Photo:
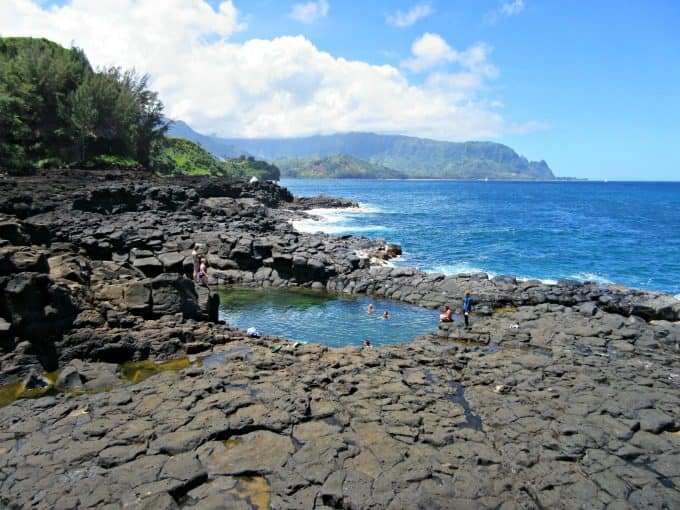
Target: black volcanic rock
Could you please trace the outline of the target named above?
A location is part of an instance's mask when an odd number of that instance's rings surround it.
[[[60,368],[55,387],[40,398],[19,400],[0,409],[0,506],[10,508],[93,508],[97,507],[276,508],[678,508],[678,470],[680,302],[664,294],[567,281],[554,285],[481,274],[448,276],[383,265],[401,249],[383,240],[297,233],[288,222],[302,213],[295,206],[345,205],[341,200],[298,201],[273,184],[227,183],[184,178],[167,181],[121,173],[64,172],[25,178],[0,179],[1,228],[0,237],[0,383],[29,383],[33,390],[11,384],[4,392],[28,391],[25,397],[49,390],[55,375],[42,373]],[[448,304],[459,313],[465,289],[476,299],[470,329],[457,321],[433,327],[433,332],[409,343],[359,349],[294,343],[264,335],[258,339],[217,321],[217,296],[212,289],[218,282],[267,287],[303,286],[398,300],[432,308]],[[142,370],[161,372],[135,385],[121,379],[119,363],[143,360]],[[193,248],[208,259],[209,286],[196,285],[191,280]],[[172,359],[171,371],[152,363]]]

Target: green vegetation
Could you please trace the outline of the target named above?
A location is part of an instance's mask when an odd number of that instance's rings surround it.
[[[384,166],[378,165],[347,155],[338,154],[324,158],[288,158],[276,161],[277,165],[281,170],[283,177],[303,178],[406,178],[405,174]]]
[[[0,162],[0,169],[14,172],[54,166],[73,166],[92,167],[111,163],[117,167],[151,167],[155,143],[161,139],[166,129],[166,123],[163,119],[163,107],[156,93],[147,89],[148,77],[113,67],[94,72],[84,54],[79,48],[66,49],[45,39],[20,38],[0,38]]]
[[[168,137],[159,142],[159,150],[154,160],[154,167],[159,175],[202,175],[218,177],[247,178],[254,176],[259,179],[272,180],[278,180],[280,176],[278,167],[262,161],[258,161],[251,157],[243,157],[221,160],[216,159],[213,155],[204,149],[198,144],[185,139]]]

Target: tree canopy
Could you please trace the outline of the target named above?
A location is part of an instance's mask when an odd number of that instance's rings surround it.
[[[150,167],[157,144],[168,128],[163,116],[163,106],[156,93],[148,89],[148,76],[115,67],[94,71],[82,50],[76,48],[66,49],[45,39],[20,38],[0,38],[0,168],[12,171],[51,166],[85,165],[102,157],[116,157],[122,160],[134,160],[146,168]]]

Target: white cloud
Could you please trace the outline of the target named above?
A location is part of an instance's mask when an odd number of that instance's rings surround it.
[[[524,10],[525,6],[524,0],[513,0],[504,2],[496,9],[485,14],[485,23],[493,25],[502,17],[509,17],[516,16]]]
[[[507,16],[513,16],[518,14],[525,8],[524,0],[515,0],[511,2],[505,2],[501,5],[500,9],[501,13]]]
[[[399,10],[394,13],[395,14],[387,16],[387,23],[396,27],[402,28],[411,26],[421,19],[431,15],[434,11],[429,3],[421,3],[414,6],[405,13]]]
[[[451,48],[445,40],[439,35],[430,33],[425,33],[412,44],[411,50],[413,57],[402,64],[413,72],[418,72],[450,62],[456,61],[459,57],[458,52]]]
[[[425,33],[413,43],[411,50],[413,57],[403,62],[402,65],[413,72],[419,72],[430,69],[443,67],[454,62],[464,69],[464,73],[457,75],[452,83],[459,83],[461,79],[466,83],[476,82],[480,87],[484,80],[497,78],[499,73],[495,67],[486,61],[492,48],[483,43],[478,43],[463,51],[459,51],[453,48],[438,34]],[[430,77],[440,81],[442,74],[438,72]],[[462,75],[470,75],[467,79]]]
[[[300,3],[293,5],[290,13],[290,17],[305,24],[310,24],[319,19],[327,16],[329,9],[329,4],[327,0],[318,0],[305,3]]]
[[[231,1],[223,1],[216,10],[203,0],[166,0],[161,10],[155,0],[73,0],[60,7],[42,8],[32,0],[1,0],[0,5],[0,33],[7,37],[16,35],[46,37],[68,47],[73,43],[82,48],[94,66],[118,65],[151,74],[151,88],[158,91],[169,117],[184,120],[199,131],[234,137],[291,136],[350,131],[368,131],[405,134],[451,140],[494,138],[506,133],[511,125],[496,111],[492,99],[481,97],[485,82],[499,73],[488,61],[490,48],[479,44],[462,51],[454,50],[440,37],[433,34],[413,46],[413,56],[423,70],[440,62],[457,66],[453,73],[439,67],[422,85],[412,84],[399,67],[388,65],[376,65],[334,56],[320,50],[303,35],[232,42],[230,36],[245,28]]]

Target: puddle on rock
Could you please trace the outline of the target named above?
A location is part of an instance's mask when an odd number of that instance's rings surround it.
[[[500,345],[496,343],[490,343],[481,351],[485,354],[491,354],[496,353],[501,351],[502,349]]]
[[[592,356],[593,352],[588,346],[581,344],[576,344],[574,348],[574,351],[579,354],[586,356]]]
[[[463,408],[466,422],[458,425],[461,428],[471,428],[478,431],[483,432],[483,426],[481,418],[472,411],[468,401],[464,397],[465,388],[459,383],[455,381],[448,381],[448,385],[455,389],[455,394],[446,396],[445,398],[450,401],[459,405]]]
[[[59,393],[55,386],[56,381],[61,371],[56,371],[42,374],[42,377],[50,382],[45,386],[40,388],[28,389],[24,389],[24,382],[20,381],[13,383],[4,385],[0,385],[0,407],[5,407],[20,399],[35,398],[46,396],[52,396]]]
[[[252,355],[252,349],[246,345],[240,344],[224,349],[215,350],[212,354],[202,358],[200,362],[203,367],[207,368],[224,364],[228,359],[233,359],[248,360]]]
[[[517,307],[516,307],[512,305],[507,305],[499,307],[493,309],[493,313],[494,315],[501,314],[507,314],[514,313],[518,311]]]
[[[157,362],[150,360],[124,363],[120,368],[120,378],[126,383],[136,384],[154,375],[164,371],[178,371],[189,367],[192,363],[189,357],[184,357],[171,360]]]
[[[226,439],[228,440],[223,441],[225,448],[230,449],[235,447],[243,443],[243,439],[239,437],[235,437],[237,438]]]
[[[236,476],[237,483],[235,487],[231,492],[236,495],[239,499],[243,500],[251,506],[249,507],[259,510],[265,510],[269,509],[271,494],[271,489],[265,477],[261,476]]]

